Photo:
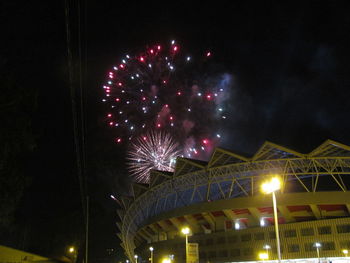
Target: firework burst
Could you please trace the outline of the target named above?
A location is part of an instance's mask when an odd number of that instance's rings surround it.
[[[179,146],[173,139],[170,134],[160,131],[151,131],[145,135],[138,137],[135,142],[131,143],[130,148],[127,154],[127,164],[132,177],[138,182],[146,183],[150,181],[149,180],[150,170],[155,169],[163,171],[173,171],[173,168],[176,161],[176,157],[180,155]]]
[[[178,142],[183,155],[190,158],[205,159],[211,152],[212,148],[216,146],[222,137],[221,123],[229,117],[226,103],[231,85],[231,75],[209,71],[212,53],[208,51],[202,53],[198,59],[188,55],[174,40],[168,46],[154,45],[135,55],[126,54],[112,70],[108,72],[106,83],[103,87],[105,97],[101,100],[107,105],[107,112],[105,118],[107,125],[116,130],[115,143],[120,144],[127,144],[151,129],[167,132]]]

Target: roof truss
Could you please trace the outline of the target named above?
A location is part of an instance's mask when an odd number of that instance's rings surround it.
[[[252,160],[267,160],[276,159],[295,158],[300,158],[304,157],[304,155],[300,153],[285,147],[266,141],[260,148],[253,157]]]

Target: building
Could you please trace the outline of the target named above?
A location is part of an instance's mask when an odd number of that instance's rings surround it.
[[[55,259],[49,258],[31,253],[16,249],[5,246],[0,245],[0,263],[72,263],[72,261],[67,258]]]
[[[153,247],[154,263],[159,262],[164,255],[173,254],[176,262],[185,262],[185,239],[179,230],[184,226],[189,226],[192,231],[189,242],[199,243],[200,262],[233,262],[256,261],[265,244],[269,246],[268,252],[270,261],[277,258],[271,195],[262,194],[260,190],[261,183],[273,174],[278,174],[284,181],[281,190],[276,193],[278,213],[279,231],[281,242],[282,259],[297,260],[317,259],[315,243],[319,242],[322,246],[319,250],[320,260],[337,261],[344,260],[343,249],[350,249],[350,193],[347,189],[350,181],[350,147],[332,140],[328,140],[306,155],[266,141],[252,157],[246,157],[218,148],[213,153],[208,163],[178,157],[174,173],[153,171],[149,184],[133,184],[133,196],[120,198],[125,209],[117,211],[122,221],[117,223],[120,230],[119,236],[122,241],[122,245],[129,260],[135,262],[134,255],[138,254],[138,262],[147,262],[150,256],[149,246]]]

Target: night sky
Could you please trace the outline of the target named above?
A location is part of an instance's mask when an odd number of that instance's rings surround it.
[[[213,54],[213,60],[217,67],[233,76],[235,83],[230,102],[232,111],[227,133],[224,140],[225,148],[250,155],[266,140],[306,153],[327,139],[332,139],[349,145],[350,45],[350,8],[346,1],[294,1],[290,4],[277,2],[232,1],[201,4],[172,2],[155,4],[145,1],[138,3],[131,1],[81,1],[81,27],[84,111],[79,116],[85,119],[85,154],[86,158],[84,180],[87,186],[85,193],[91,197],[90,258],[102,260],[106,255],[105,248],[116,248],[121,255],[115,222],[117,205],[108,195],[113,194],[117,195],[126,190],[129,181],[125,172],[124,151],[113,143],[113,135],[103,121],[105,109],[101,103],[102,89],[108,70],[126,53],[142,49],[147,45],[160,42],[167,43],[174,39],[194,53],[210,49]],[[30,104],[29,109],[18,109],[17,115],[4,117],[28,121],[34,144],[33,149],[22,152],[18,163],[24,176],[30,179],[16,209],[12,228],[16,234],[3,233],[0,237],[1,242],[18,248],[47,255],[61,255],[65,245],[78,242],[83,223],[74,141],[71,94],[69,86],[65,10],[65,1],[46,1],[41,4],[15,0],[2,3],[0,9],[2,43],[0,56],[1,76],[10,76],[12,83],[20,88],[4,94],[10,97],[25,93]],[[78,34],[77,1],[68,1],[71,9],[70,23],[72,40],[73,64],[78,63]]]

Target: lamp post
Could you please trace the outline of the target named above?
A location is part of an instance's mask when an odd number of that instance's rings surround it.
[[[348,253],[349,253],[348,249],[343,249],[342,252],[343,253],[345,258],[346,258],[346,262],[348,262],[348,258],[346,257],[348,257]]]
[[[186,263],[188,262],[188,236],[190,232],[190,228],[189,227],[185,227],[181,229],[181,232],[185,235],[186,241]]]
[[[168,258],[163,258],[162,263],[171,263],[171,260]]]
[[[317,255],[318,259],[318,263],[320,263],[320,255],[319,250],[321,247],[322,246],[321,243],[317,242],[314,244],[314,247],[316,247]]]
[[[263,247],[264,250],[265,248],[266,252],[266,253],[269,259],[269,249],[271,249],[271,246],[267,244],[266,243]]]
[[[135,261],[137,263],[138,255],[134,255]]]
[[[280,263],[281,261],[280,241],[279,236],[278,222],[277,211],[277,204],[276,200],[275,191],[279,190],[281,187],[281,182],[279,178],[277,177],[273,177],[271,180],[266,182],[262,184],[261,189],[263,193],[268,194],[272,193],[273,204],[274,214],[275,229],[276,239],[277,252],[278,258],[278,262]]]
[[[154,249],[151,245],[151,247],[149,247],[150,253],[151,253],[150,262],[153,263],[153,253]]]
[[[259,259],[263,261],[264,261],[268,259],[268,254],[263,252],[259,253]]]
[[[68,252],[71,256],[70,255],[72,263],[75,263],[77,258],[77,251],[75,247],[74,246],[70,246],[68,249]]]

